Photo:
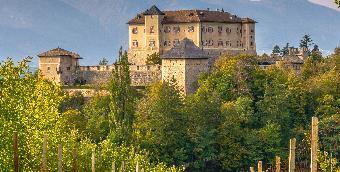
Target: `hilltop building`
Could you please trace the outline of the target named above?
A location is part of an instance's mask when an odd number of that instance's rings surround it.
[[[139,14],[128,22],[129,36],[128,57],[130,65],[130,73],[133,86],[145,86],[161,80],[168,81],[173,78],[177,81],[180,88],[184,94],[189,94],[195,91],[195,83],[200,73],[209,71],[215,60],[223,53],[228,53],[233,55],[240,54],[256,54],[255,31],[255,21],[249,18],[242,18],[220,10],[213,11],[209,10],[193,10],[161,11],[156,6],[152,6],[151,8]],[[109,78],[111,72],[114,67],[111,65],[87,66],[80,66],[78,61],[82,58],[77,54],[60,48],[57,48],[38,55],[39,59],[39,67],[44,77],[62,84],[72,84],[76,82],[90,84],[106,82]],[[159,54],[162,59],[162,64],[151,64],[147,63],[147,57],[155,53]]]

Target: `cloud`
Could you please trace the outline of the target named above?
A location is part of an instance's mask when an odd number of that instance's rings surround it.
[[[335,5],[334,0],[308,0],[309,2],[319,5],[333,9],[340,12],[340,8],[338,8],[336,4]]]

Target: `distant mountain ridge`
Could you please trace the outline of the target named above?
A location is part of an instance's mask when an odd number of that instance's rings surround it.
[[[211,9],[222,8],[227,11],[242,17],[249,17],[254,19],[259,22],[256,29],[256,40],[258,53],[266,52],[270,52],[275,43],[283,46],[287,41],[296,47],[303,34],[311,34],[314,41],[318,44],[321,49],[331,51],[340,44],[340,35],[338,31],[340,27],[340,12],[311,3],[306,0],[263,0],[259,1],[239,0],[198,0],[194,3],[189,0],[148,0],[144,1],[126,0],[33,0],[29,1],[23,0],[0,0],[0,4],[5,4],[0,7],[0,60],[4,60],[8,56],[14,57],[14,59],[19,59],[26,56],[34,56],[33,64],[37,66],[36,54],[59,46],[66,49],[77,52],[84,57],[81,63],[85,65],[97,64],[102,57],[107,57],[112,63],[121,45],[125,48],[127,47],[128,34],[126,22],[155,3],[162,10],[187,9]]]

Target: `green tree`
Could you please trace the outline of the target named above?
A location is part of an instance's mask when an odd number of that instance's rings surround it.
[[[307,34],[305,35],[304,35],[300,41],[300,48],[304,48],[308,50],[308,53],[310,53],[310,46],[314,44],[312,38],[311,40],[311,36]]]
[[[272,54],[280,54],[281,50],[279,46],[277,45],[275,45],[272,51]]]
[[[289,52],[289,43],[286,43],[286,46],[281,49],[281,51],[283,55],[287,55]]]
[[[340,0],[335,0],[335,2],[338,6],[339,9],[340,7]]]
[[[149,150],[154,161],[159,161],[164,162],[167,164],[182,164],[187,158],[186,145],[187,141],[185,133],[186,123],[187,125],[186,119],[181,110],[183,103],[180,93],[173,83],[156,83],[148,89],[146,96],[140,100],[136,114],[136,121],[134,125],[135,137],[136,142],[140,144],[141,148]]]
[[[107,65],[108,64],[108,60],[104,57],[99,61],[99,65]]]
[[[154,65],[156,64],[161,65],[162,61],[160,57],[159,53],[154,53],[150,55],[148,55],[146,63],[149,65]]]
[[[134,117],[134,113],[136,102],[136,98],[137,98],[135,89],[131,86],[131,82],[127,51],[123,53],[125,54],[120,54],[118,61],[114,65],[114,70],[112,71],[112,75],[110,80],[108,84],[108,90],[110,95],[109,97],[110,101],[109,106],[110,110],[109,114],[111,137],[111,139],[118,143],[131,141],[132,135],[132,128]]]

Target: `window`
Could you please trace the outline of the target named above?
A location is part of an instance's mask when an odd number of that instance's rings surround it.
[[[47,70],[50,70],[50,67],[48,65]]]
[[[150,70],[150,66],[147,66],[147,70],[149,71]]]
[[[226,46],[231,46],[231,41],[226,41]]]
[[[140,69],[138,65],[137,68],[138,71]]]
[[[221,40],[218,41],[218,46],[223,46],[223,41]]]
[[[138,47],[138,41],[137,40],[133,40],[132,45],[132,47]]]
[[[226,30],[227,33],[231,33],[231,29],[227,27]]]
[[[223,27],[222,26],[218,26],[218,33],[222,33]]]
[[[171,28],[168,26],[167,25],[164,29],[164,32],[167,33],[171,32]]]
[[[188,32],[194,32],[194,26],[189,26],[188,28]]]
[[[250,39],[254,38],[252,37],[254,36],[250,36]]]
[[[211,33],[213,32],[213,27],[208,27],[208,32]]]
[[[180,32],[180,27],[178,26],[174,27],[173,26],[173,31],[176,33]]]
[[[237,28],[237,33],[239,33],[239,28]]]
[[[150,33],[154,33],[154,26],[151,26],[150,29]]]
[[[206,32],[206,30],[205,26],[202,26],[201,30],[202,32]]]
[[[138,32],[138,31],[137,27],[136,27],[132,29],[132,33],[135,34],[139,33]]]
[[[155,47],[155,41],[154,40],[150,40],[149,43],[149,47]]]
[[[69,71],[71,67],[67,67],[68,72]]]
[[[173,42],[173,46],[175,47],[179,45],[179,39],[175,39]]]
[[[171,41],[164,41],[164,46],[171,46]]]
[[[255,32],[254,31],[254,29],[251,29],[251,33]]]
[[[253,42],[251,42],[250,45],[253,46]]]

